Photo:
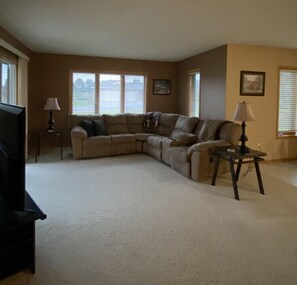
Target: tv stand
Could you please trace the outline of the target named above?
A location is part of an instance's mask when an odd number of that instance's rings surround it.
[[[31,213],[35,213],[35,210],[26,208],[24,211],[27,212]]]
[[[27,192],[25,193],[25,211],[14,211],[7,207],[4,201],[0,198],[0,280],[25,269],[30,269],[33,275],[35,272],[35,221],[39,219],[43,220],[47,217],[39,208]]]

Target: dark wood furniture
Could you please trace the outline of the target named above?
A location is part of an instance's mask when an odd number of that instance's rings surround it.
[[[214,147],[213,153],[215,160],[215,165],[211,185],[215,185],[218,170],[221,159],[227,160],[229,163],[232,180],[234,192],[235,199],[239,200],[239,197],[237,183],[239,177],[242,164],[249,163],[253,162],[255,166],[259,187],[260,193],[264,195],[264,191],[262,179],[259,165],[259,161],[265,160],[261,157],[268,155],[266,153],[251,149],[250,148],[248,153],[241,153],[239,147],[227,147]],[[236,173],[234,170],[234,164],[237,164]]]
[[[49,132],[46,130],[41,130],[43,131],[39,131],[34,134],[36,142],[35,161],[36,163],[38,158],[38,157],[40,154],[40,149],[41,141],[46,139],[53,140],[58,140],[59,145],[60,143],[61,157],[61,161],[63,158],[63,131],[59,131]]]
[[[25,211],[14,211],[7,207],[4,201],[0,197],[0,280],[25,269],[30,269],[33,275],[35,272],[35,221],[39,219],[43,220],[47,217],[39,208],[28,194],[26,193],[25,207],[26,207]]]

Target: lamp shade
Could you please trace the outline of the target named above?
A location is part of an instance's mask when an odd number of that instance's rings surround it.
[[[250,103],[242,102],[241,102],[237,104],[236,110],[234,114],[234,118],[232,118],[236,121],[255,121],[256,119],[255,117]]]
[[[45,105],[43,109],[44,110],[61,110],[59,106],[57,98],[47,98]]]

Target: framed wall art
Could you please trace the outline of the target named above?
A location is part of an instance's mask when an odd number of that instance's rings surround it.
[[[247,71],[241,71],[240,80],[240,95],[247,96],[264,96],[265,86],[265,72]]]
[[[153,94],[156,95],[170,95],[171,93],[171,80],[161,79],[154,79],[153,82]]]

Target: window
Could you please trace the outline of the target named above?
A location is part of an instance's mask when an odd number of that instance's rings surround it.
[[[189,106],[189,116],[194,116],[199,117],[200,113],[199,111],[200,109],[200,72],[195,72],[190,74],[190,90],[189,99],[190,97]]]
[[[131,113],[143,113],[145,106],[145,76],[141,75],[109,74],[85,73],[80,73],[74,72],[72,75],[72,114],[82,115],[85,114],[97,114],[102,113],[106,114]]]
[[[17,103],[16,96],[16,65],[14,64],[3,62],[2,62],[0,58],[0,79],[1,83],[0,96],[0,102],[5,103],[15,104]]]
[[[297,70],[284,69],[280,69],[279,74],[279,95],[278,118],[278,125],[277,134],[279,137],[288,136],[297,136]]]

